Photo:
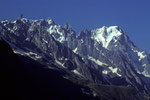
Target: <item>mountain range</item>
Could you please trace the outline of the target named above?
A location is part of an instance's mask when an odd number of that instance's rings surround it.
[[[57,100],[63,100],[61,99],[70,100],[80,99],[95,100],[150,100],[150,84],[150,55],[145,51],[143,51],[136,47],[123,30],[117,26],[108,26],[110,27],[103,26],[103,27],[91,30],[85,29],[78,34],[73,30],[69,24],[62,26],[55,23],[52,19],[31,20],[21,17],[14,21],[5,20],[0,22],[0,37],[1,43],[0,52],[1,50],[0,59],[2,68],[3,68],[1,76],[9,76],[1,78],[4,82],[3,84],[7,89],[3,87],[2,91],[6,91],[1,95],[9,95],[13,94],[17,98],[25,100],[35,99],[49,100],[53,98]],[[3,72],[4,69],[7,73]],[[8,83],[11,83],[10,87]],[[7,93],[10,89],[11,91]]]

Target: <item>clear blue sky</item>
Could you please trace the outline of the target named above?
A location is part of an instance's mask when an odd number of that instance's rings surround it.
[[[24,14],[24,18],[25,17],[29,19],[42,19],[53,18],[56,23],[62,25],[69,23],[72,27],[77,33],[83,29],[86,28],[90,29],[97,28],[104,26],[117,25],[121,27],[128,35],[130,38],[135,44],[135,45],[141,49],[145,50],[150,53],[150,0],[1,0],[0,3],[0,20],[6,19],[10,20],[14,20],[18,17],[20,13]]]

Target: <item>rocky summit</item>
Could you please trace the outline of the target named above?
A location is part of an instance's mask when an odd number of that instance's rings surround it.
[[[35,88],[41,87],[41,93],[46,93],[44,95],[46,99],[42,98],[44,100],[49,100],[52,96],[53,91],[47,92],[49,88],[56,91],[53,92],[67,98],[66,100],[74,100],[67,95],[61,91],[58,87],[62,88],[67,94],[70,91],[75,91],[69,94],[75,97],[79,96],[84,99],[95,100],[150,100],[150,60],[150,56],[148,53],[137,48],[124,31],[118,26],[112,26],[99,28],[91,30],[85,29],[78,34],[73,30],[69,24],[63,26],[56,24],[52,19],[30,20],[20,17],[14,21],[3,20],[5,21],[0,21],[0,40],[4,42],[5,45],[10,45],[10,49],[14,51],[10,53],[12,53],[17,60],[20,63],[14,66],[21,66],[16,68],[12,65],[13,70],[21,71],[25,73],[25,75],[32,76],[31,80],[24,81],[28,83],[27,88],[32,80],[31,84],[37,86],[34,88],[28,88],[35,92]],[[23,94],[19,93],[21,98],[27,98],[31,99],[32,95],[27,93]],[[0,49],[3,56],[0,56],[2,60],[7,53],[1,45]],[[53,86],[55,83],[55,87],[51,87],[49,81],[53,81]],[[59,80],[55,80],[54,77],[59,78],[62,84],[59,84]],[[7,61],[12,63],[13,57]],[[41,86],[42,84],[46,84],[45,87]],[[54,100],[59,99],[54,96]],[[20,67],[25,68],[26,72]],[[34,84],[33,80],[37,80]],[[68,89],[68,86],[73,87]],[[22,80],[22,84],[25,82]],[[45,81],[42,83],[39,81]],[[40,96],[40,93],[37,94]],[[9,56],[5,59],[9,58]],[[65,90],[66,87],[67,92]],[[5,67],[6,65],[2,66]],[[43,71],[40,70],[47,70]]]

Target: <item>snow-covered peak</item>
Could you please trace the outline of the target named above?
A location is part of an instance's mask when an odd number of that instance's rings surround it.
[[[102,46],[105,48],[107,48],[109,44],[113,39],[115,43],[122,34],[123,34],[121,30],[121,28],[120,30],[118,26],[112,26],[108,27],[104,26],[101,28],[99,28],[91,31],[92,33],[92,34],[91,38],[97,41],[98,42],[102,43]]]
[[[24,18],[20,19],[23,23],[27,23],[29,20],[27,18]],[[15,20],[15,22],[16,22],[16,21]]]
[[[47,19],[48,24],[50,24],[51,25],[56,23],[51,19],[49,19],[51,18]]]

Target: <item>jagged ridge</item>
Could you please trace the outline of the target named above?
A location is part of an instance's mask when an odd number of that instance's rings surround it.
[[[37,60],[42,59],[46,60],[46,63],[53,63],[57,65],[61,68],[65,70],[69,70],[70,72],[74,73],[84,79],[92,81],[92,82],[100,84],[101,83],[105,84],[118,85],[123,85],[125,86],[130,85],[134,87],[138,90],[142,92],[148,92],[149,87],[145,80],[150,79],[146,77],[148,77],[150,72],[149,56],[146,52],[138,50],[136,47],[129,39],[128,37],[119,27],[115,26],[107,27],[103,27],[99,29],[91,30],[83,30],[77,37],[75,31],[72,30],[71,26],[67,24],[63,27],[59,25],[55,24],[55,23],[52,19],[44,20],[29,20],[22,18],[12,22],[10,21],[1,21],[0,25],[0,29],[1,33],[0,36],[4,39],[9,43],[10,43],[15,52],[21,54],[28,56]]]

